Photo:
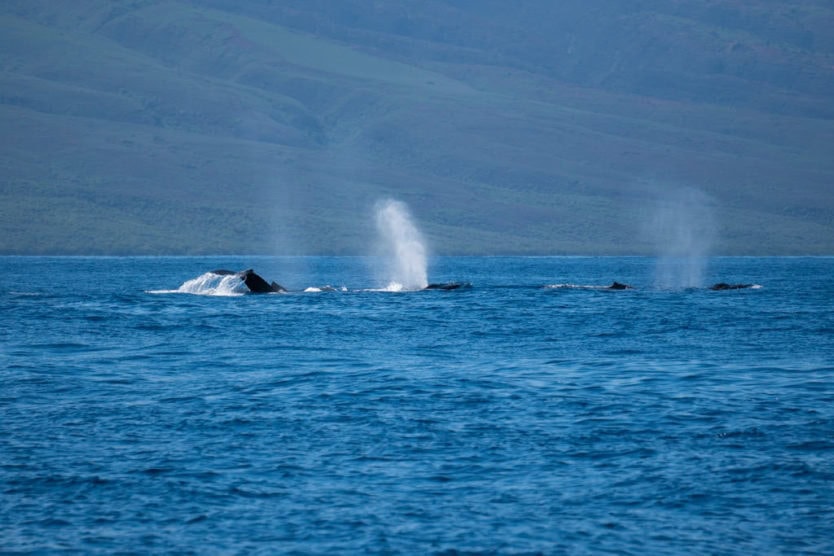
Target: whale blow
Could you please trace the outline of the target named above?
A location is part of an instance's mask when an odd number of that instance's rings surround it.
[[[383,253],[388,262],[389,291],[423,290],[428,285],[427,272],[427,255],[424,241],[420,232],[413,221],[407,207],[404,203],[390,199],[376,204],[376,221],[379,237],[384,247]]]

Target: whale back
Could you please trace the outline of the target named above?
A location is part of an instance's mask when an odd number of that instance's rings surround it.
[[[730,284],[722,282],[713,285],[709,288],[714,291],[731,290],[752,288],[754,284]]]
[[[276,291],[272,285],[268,283],[251,269],[247,269],[239,273],[240,278],[243,280],[250,292],[255,293],[271,293]]]

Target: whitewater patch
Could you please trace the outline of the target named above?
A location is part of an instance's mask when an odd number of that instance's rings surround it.
[[[610,286],[602,285],[587,285],[568,283],[563,283],[559,284],[552,284],[543,286],[546,289],[566,289],[589,290],[606,290],[610,289]]]
[[[304,293],[315,293],[338,292],[347,292],[348,290],[345,286],[337,287],[339,288],[329,285],[323,286],[314,286],[308,287],[303,290]]]
[[[402,293],[422,291],[426,288],[422,287],[406,287],[401,283],[396,281],[392,281],[385,286],[380,288],[371,288],[360,290],[364,292],[387,293]]]
[[[209,272],[185,282],[174,290],[154,290],[146,292],[152,294],[171,294],[175,293],[211,296],[241,296],[250,292],[243,280],[237,275],[232,274],[228,275],[220,275]]]
[[[391,281],[385,288],[380,288],[376,291],[387,292],[399,292],[422,289],[422,287],[417,287],[409,288],[405,287],[402,283],[395,281]]]

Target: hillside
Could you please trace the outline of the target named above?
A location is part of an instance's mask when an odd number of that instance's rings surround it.
[[[0,117],[4,138],[0,152],[0,254],[367,253],[374,240],[372,209],[377,199],[392,196],[408,203],[435,253],[642,254],[668,248],[680,228],[713,238],[711,252],[731,254],[834,254],[834,8],[825,2],[643,0],[626,3],[609,0],[510,3],[493,0],[361,2],[357,0],[204,0],[77,1],[7,0],[0,5]]]

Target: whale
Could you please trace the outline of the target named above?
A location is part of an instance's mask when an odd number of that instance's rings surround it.
[[[288,291],[284,287],[274,282],[269,283],[251,269],[240,271],[235,271],[223,269],[210,270],[210,273],[221,276],[234,275],[241,279],[248,289],[250,293],[280,293]]]
[[[614,290],[620,290],[633,289],[633,287],[629,285],[615,281],[605,289]]]
[[[635,289],[633,286],[623,283],[614,280],[610,285],[586,285],[567,283],[547,285],[543,286],[545,289],[588,290],[597,291],[612,290],[616,291],[625,290],[631,290]]]
[[[455,282],[450,282],[446,283],[431,283],[426,286],[423,290],[439,290],[448,291],[460,289],[466,289],[471,287],[471,284],[467,283]]]
[[[711,286],[709,289],[715,291],[732,290],[752,288],[754,287],[754,284],[731,284],[720,282],[722,283],[717,283]]]

